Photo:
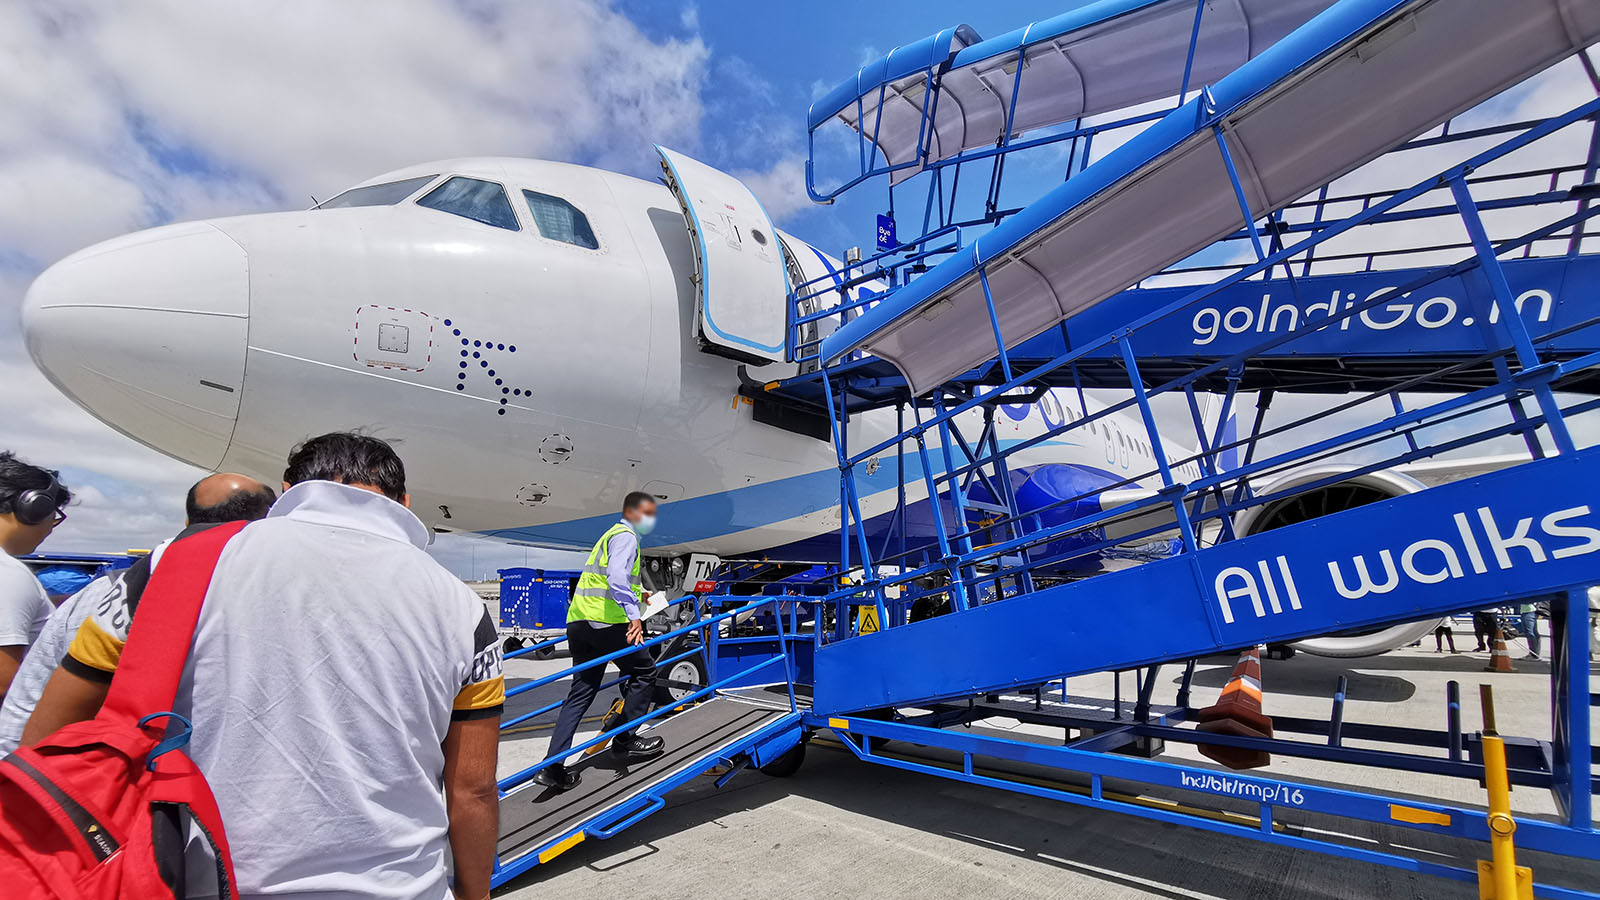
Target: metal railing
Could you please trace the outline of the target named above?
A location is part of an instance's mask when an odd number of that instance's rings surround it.
[[[917,236],[792,288],[790,295],[790,360],[814,367],[822,338],[942,259],[969,247],[972,240],[1019,210],[989,204],[981,214],[957,215],[956,186],[941,180],[946,166],[958,175],[962,164],[1069,140],[1073,147],[1063,176],[1068,181],[1086,168],[1093,137],[1112,131],[1144,128],[1172,110],[1162,109],[1032,139],[1015,140],[1010,134],[997,145],[929,162],[928,209]],[[1205,251],[1129,288],[1129,293],[1155,286],[1198,284],[1248,266],[1255,260],[1251,242],[1263,240],[1269,252],[1279,250],[1292,235],[1320,231],[1324,225],[1383,204],[1409,184],[1333,193],[1336,182],[1270,216],[1259,230],[1242,228]],[[1595,182],[1600,148],[1600,123],[1590,122],[1587,145],[1573,155],[1522,162],[1506,160],[1512,171],[1464,174],[1470,188],[1512,192],[1516,195],[1479,200],[1478,210],[1499,216],[1560,206],[1582,213],[1597,196],[1570,189]],[[1271,281],[1327,273],[1370,272],[1426,264],[1427,256],[1472,249],[1470,240],[1439,241],[1423,226],[1400,240],[1358,249],[1337,248],[1302,255],[1278,274],[1271,266],[1256,276]],[[1469,157],[1487,141],[1527,132],[1549,119],[1494,119],[1489,113],[1506,105],[1496,98],[1404,144],[1339,181],[1348,183],[1381,178],[1383,161],[1416,151]],[[1456,216],[1455,203],[1447,201],[1429,206],[1385,207],[1385,214],[1364,221],[1367,226],[1442,225]],[[1523,245],[1521,258],[1551,257],[1578,251],[1583,241],[1600,235],[1577,226]],[[863,181],[901,168],[870,165],[877,158],[866,152],[863,173],[844,187],[821,195],[828,199]],[[1486,227],[1496,242],[1515,237],[1519,232],[1492,219]],[[998,164],[992,173],[988,197],[997,197],[1005,172]],[[862,285],[878,284],[873,296],[860,297]],[[889,190],[889,211],[894,214],[894,189]],[[1409,203],[1426,202],[1427,196],[1412,196]],[[1457,127],[1457,121],[1480,123],[1468,128]]]
[[[674,662],[700,654],[709,674],[706,685],[669,705],[663,706],[635,719],[604,731],[573,747],[559,757],[548,758],[499,780],[498,788],[502,796],[532,779],[537,773],[558,761],[598,746],[626,731],[631,731],[682,708],[709,698],[736,680],[747,679],[751,673],[781,666],[783,679],[787,684],[791,712],[797,710],[793,688],[793,671],[788,649],[790,635],[782,628],[782,615],[777,616],[780,652],[771,659],[720,680],[716,679],[714,651],[717,631],[723,623],[766,606],[775,606],[785,597],[762,597],[756,601],[710,617],[702,618],[697,614],[695,621],[623,649],[513,687],[506,691],[507,698],[517,696],[574,676],[580,672],[606,665],[641,649],[648,649],[685,636],[696,635],[701,639],[696,647],[656,663],[658,668],[668,667]],[[563,701],[557,701],[502,722],[501,729],[507,729],[560,708]],[[559,645],[568,639],[563,636],[506,654],[508,659]],[[618,684],[630,677],[626,675],[605,683],[602,688]],[[691,594],[671,605],[697,599]]]
[[[895,402],[913,412],[914,423],[858,450],[846,445],[852,364],[830,365],[821,377],[836,444],[844,522],[841,532],[842,570],[861,569],[864,583],[828,595],[839,611],[834,638],[848,635],[844,617],[850,606],[873,605],[887,628],[903,622],[905,605],[933,593],[945,596],[954,611],[974,605],[979,583],[1023,578],[1132,541],[1173,533],[1184,554],[1231,537],[1235,515],[1366,474],[1514,435],[1534,458],[1576,449],[1566,420],[1600,408],[1600,400],[1563,396],[1557,391],[1600,365],[1600,307],[1535,332],[1511,289],[1500,258],[1515,258],[1541,242],[1562,241],[1561,258],[1576,261],[1594,209],[1589,184],[1522,197],[1526,205],[1567,204],[1553,219],[1511,235],[1490,236],[1481,210],[1515,208],[1519,202],[1474,199],[1473,187],[1530,174],[1474,178],[1474,173],[1600,114],[1600,98],[1553,117],[1496,133],[1501,142],[1412,185],[1363,199],[1357,212],[1339,219],[1323,215],[1330,204],[1351,199],[1324,195],[1309,223],[1273,229],[1266,241],[1243,201],[1237,173],[1230,170],[1255,261],[1206,271],[1223,275],[1096,337],[1077,340],[1048,361],[1014,365],[1003,345],[979,382],[962,382],[915,398],[903,392]],[[1291,289],[1325,243],[1404,216],[1444,217],[1447,207],[1413,208],[1416,201],[1440,190],[1450,193],[1449,213],[1460,223],[1472,255],[1453,263],[1416,269],[1406,281],[1282,334],[1267,334],[1245,349],[1161,370],[1184,372],[1174,377],[1143,375],[1153,362],[1139,347],[1160,323],[1184,316],[1218,292],[1279,270]],[[1342,324],[1432,283],[1469,274],[1489,290],[1466,295],[1464,352],[1436,360],[1406,359],[1415,369],[1326,409],[1313,411],[1270,429],[1263,426],[1272,388],[1247,434],[1223,441],[1221,428],[1247,375],[1297,363],[1294,348],[1343,328]],[[1151,455],[1146,469],[1046,506],[1022,508],[1009,488],[1011,471],[1053,439],[1091,440],[1111,415],[1137,414]],[[873,554],[868,545],[857,466],[888,452],[915,454],[926,496],[934,498],[934,539],[900,554]],[[1067,372],[1083,397],[1075,366],[1096,357],[1117,360],[1127,378],[1128,397],[1003,445],[994,434],[996,407],[1034,403]],[[1189,406],[1195,428],[1192,448],[1171,446],[1158,430],[1151,402],[1166,395]],[[1227,380],[1219,425],[1204,425],[1194,398],[1198,382]],[[1286,471],[1353,456],[1338,472],[1291,486],[1257,490]],[[1123,505],[1086,514],[1066,513],[1075,503],[1121,488],[1144,489],[1145,495]],[[1375,411],[1369,424],[1326,435],[1325,418],[1355,410]],[[1532,177],[1595,173],[1597,137],[1583,166],[1545,167]],[[969,488],[979,479],[996,486],[987,505],[969,503]],[[1400,396],[1434,391],[1448,396],[1407,409]],[[1224,471],[1221,456],[1238,451],[1243,463]],[[1321,362],[1339,379],[1342,358]],[[990,325],[1000,331],[990,300]],[[1485,414],[1505,419],[1485,425]],[[1129,526],[1111,536],[1105,528]]]

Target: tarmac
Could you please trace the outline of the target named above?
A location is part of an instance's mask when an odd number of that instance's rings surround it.
[[[708,776],[669,796],[667,808],[608,841],[588,840],[498,891],[496,897],[752,898],[914,897],[920,900],[987,898],[1404,898],[1476,898],[1476,885],[1386,867],[862,763],[824,737],[818,737],[798,774],[785,779],[744,771],[719,790]],[[1548,739],[1549,663],[1521,660],[1526,648],[1518,641],[1510,647],[1518,673],[1486,673],[1487,653],[1437,653],[1416,646],[1365,659],[1335,660],[1299,655],[1288,661],[1263,660],[1264,708],[1269,715],[1327,718],[1338,675],[1349,678],[1345,721],[1444,729],[1446,681],[1460,682],[1464,730],[1481,728],[1477,684],[1492,684],[1501,734]],[[1483,789],[1471,781],[1280,757],[1259,773],[1483,809]],[[1408,852],[1467,867],[1487,846],[1339,820],[1307,821],[1298,824],[1310,831],[1337,823],[1353,842],[1381,849],[1399,836]],[[1600,891],[1600,864],[1520,853],[1539,880]],[[502,740],[501,776],[538,761],[544,756],[551,714]],[[1194,678],[1194,706],[1210,704],[1229,676],[1232,658],[1203,659]],[[1519,787],[1511,796],[1518,816],[1554,817],[1556,807],[1548,791]],[[508,685],[562,670],[568,661],[562,655],[548,661],[508,660]],[[1070,679],[1068,696],[1112,698],[1112,676],[1106,674]],[[1059,742],[1060,732],[997,718],[981,724],[1026,739]],[[509,715],[562,698],[564,681],[513,699]],[[1174,702],[1180,668],[1163,669],[1154,701]],[[1189,747],[1169,743],[1163,757],[1218,768]],[[598,716],[616,693],[608,688],[590,715]],[[1132,678],[1123,678],[1123,701],[1131,710]],[[1470,652],[1473,639],[1458,634],[1457,645]]]

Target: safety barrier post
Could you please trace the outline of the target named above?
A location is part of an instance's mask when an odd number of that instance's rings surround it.
[[[1513,836],[1517,825],[1511,814],[1509,799],[1510,789],[1504,742],[1497,733],[1491,685],[1479,685],[1484,724],[1482,740],[1485,780],[1488,796],[1488,821],[1490,834],[1492,861],[1479,860],[1478,867],[1480,896],[1492,900],[1533,900],[1531,868],[1516,866]]]

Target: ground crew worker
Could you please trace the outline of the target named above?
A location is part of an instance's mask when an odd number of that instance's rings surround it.
[[[11,452],[0,452],[0,700],[5,696],[29,648],[39,636],[54,609],[46,591],[27,566],[15,558],[33,552],[66,517],[64,508],[71,499],[70,491],[58,481],[58,473],[19,460]]]
[[[251,477],[230,473],[219,473],[206,477],[190,488],[185,500],[186,528],[128,568],[111,572],[94,579],[60,603],[52,614],[25,657],[0,708],[0,757],[17,749],[24,729],[51,675],[66,656],[68,647],[85,620],[97,611],[104,613],[120,606],[135,609],[154,568],[168,545],[177,540],[226,522],[264,519],[277,494],[270,488]]]
[[[410,510],[403,463],[387,443],[365,434],[336,433],[308,439],[289,455],[283,492],[266,517],[233,535],[214,568],[173,710],[194,723],[187,751],[212,789],[231,846],[238,900],[296,897],[426,900],[487,899],[498,833],[497,750],[504,687],[499,639],[480,598],[426,554],[430,531]],[[92,717],[102,704],[125,643],[141,641],[139,619],[124,608],[91,615],[80,628],[23,732],[26,746],[64,725]],[[191,864],[186,873],[190,897],[208,895],[204,869]],[[204,835],[191,835],[190,847],[203,850]]]
[[[629,492],[624,501],[621,521],[606,531],[592,548],[572,596],[567,617],[568,646],[575,666],[632,646],[640,648],[613,661],[628,679],[623,686],[624,702],[621,723],[632,721],[647,713],[655,688],[655,663],[648,650],[638,646],[644,642],[641,614],[642,586],[639,539],[654,530],[657,501],[645,492]],[[546,759],[558,759],[534,776],[537,782],[564,791],[578,785],[581,774],[569,771],[561,760],[570,748],[580,722],[591,705],[604,679],[605,666],[596,666],[574,675],[568,697],[559,712]],[[633,730],[619,734],[612,742],[613,753],[629,759],[647,759],[662,754],[665,742],[659,737],[640,737]]]

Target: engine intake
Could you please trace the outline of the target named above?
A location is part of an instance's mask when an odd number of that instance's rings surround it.
[[[1423,490],[1426,485],[1407,475],[1390,470],[1354,475],[1346,480],[1308,490],[1245,510],[1234,519],[1235,533],[1241,538]],[[1429,619],[1374,630],[1346,632],[1303,640],[1291,645],[1295,650],[1326,657],[1351,658],[1377,655],[1415,642],[1433,631],[1443,619]],[[1299,471],[1258,487],[1260,493],[1268,495],[1318,481],[1349,470],[1349,466],[1329,465]]]

